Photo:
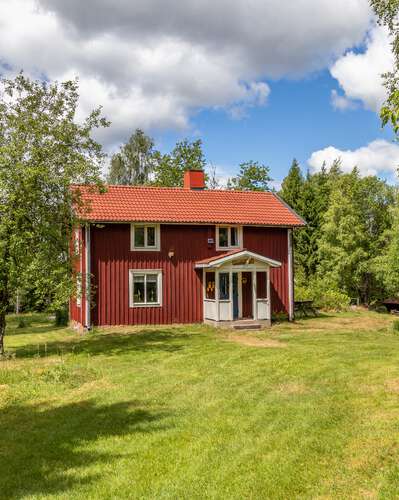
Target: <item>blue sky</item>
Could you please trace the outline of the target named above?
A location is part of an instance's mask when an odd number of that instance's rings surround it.
[[[177,140],[202,138],[207,160],[215,165],[222,180],[235,174],[240,161],[256,160],[270,166],[272,176],[277,182],[283,179],[294,156],[299,160],[303,168],[319,169],[325,160],[329,164],[340,156],[344,170],[350,171],[357,164],[362,175],[377,174],[394,183],[399,159],[399,146],[393,143],[390,130],[381,131],[378,112],[386,96],[380,75],[391,69],[393,61],[388,32],[377,25],[368,0],[298,0],[291,2],[274,0],[171,0],[155,0],[15,0],[0,3],[0,73],[11,77],[22,70],[31,77],[60,81],[78,77],[80,84],[80,101],[77,119],[81,120],[94,108],[100,105],[113,126],[96,136],[109,154],[115,152],[136,128],[141,128],[155,139],[157,147],[164,151],[171,150]]]
[[[269,166],[273,180],[282,181],[294,157],[299,161],[304,172],[309,168],[308,160],[314,151],[321,150],[331,144],[342,150],[355,150],[376,139],[393,140],[393,134],[389,127],[382,129],[378,113],[366,109],[359,103],[355,109],[341,110],[334,109],[331,102],[331,90],[340,88],[327,69],[304,79],[298,80],[285,80],[269,83],[271,90],[267,103],[263,106],[247,109],[247,116],[240,119],[233,119],[223,110],[204,110],[192,117],[192,127],[191,131],[158,133],[154,134],[158,146],[164,151],[172,149],[174,144],[185,137],[192,139],[201,138],[207,160],[229,172],[237,170],[239,163],[249,160],[256,160]],[[389,172],[384,172],[382,176],[393,179]]]

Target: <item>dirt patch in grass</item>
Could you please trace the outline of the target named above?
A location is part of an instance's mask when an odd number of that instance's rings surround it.
[[[243,334],[245,335],[230,334],[224,339],[231,342],[239,343],[246,346],[264,348],[282,348],[286,347],[286,344],[277,340],[273,339],[267,338],[262,339],[258,337]]]
[[[273,325],[273,331],[283,330],[303,332],[304,331],[334,333],[338,330],[345,331],[375,331],[384,330],[392,325],[392,316],[373,313],[365,313],[349,317],[342,314],[320,316],[315,318],[306,318],[308,319],[298,318],[295,322]]]
[[[399,393],[399,379],[391,379],[386,381],[385,382],[385,387],[388,392],[395,393]]]
[[[278,392],[282,394],[291,395],[300,394],[304,394],[308,392],[308,390],[306,386],[302,383],[298,382],[287,382],[289,383],[282,384],[278,386],[277,391]]]

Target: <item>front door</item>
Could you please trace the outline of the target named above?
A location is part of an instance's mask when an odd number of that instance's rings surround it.
[[[253,317],[253,305],[252,284],[252,272],[242,272],[242,315],[244,319]]]
[[[238,319],[239,315],[239,304],[238,285],[239,285],[238,278],[238,273],[234,272],[236,273],[233,273],[233,289],[232,287],[233,295],[233,318],[234,320]]]

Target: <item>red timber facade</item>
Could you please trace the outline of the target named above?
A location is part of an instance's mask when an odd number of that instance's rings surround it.
[[[88,194],[82,186],[82,196],[91,204],[89,215],[75,235],[76,244],[80,249],[80,258],[76,265],[81,277],[77,298],[71,299],[70,310],[71,320],[89,329],[93,325],[138,325],[230,321],[243,318],[270,320],[272,313],[281,312],[293,317],[293,292],[292,229],[305,223],[273,193],[241,193],[239,199],[231,192],[202,191],[204,177],[195,172],[190,186],[190,178],[185,180],[185,188],[179,189],[110,186],[105,194]],[[241,218],[234,211],[237,199],[247,207]],[[218,210],[222,209],[223,217],[217,213],[213,223],[208,220],[215,216],[212,206],[212,199],[219,201]],[[136,207],[138,198],[143,201]],[[262,217],[263,225],[257,218]]]

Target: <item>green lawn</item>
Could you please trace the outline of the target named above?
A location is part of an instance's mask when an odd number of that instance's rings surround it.
[[[24,498],[213,498],[217,499],[270,498],[397,498],[399,494],[399,334],[392,331],[392,316],[363,312],[351,312],[300,321],[293,325],[283,323],[263,332],[235,334],[202,326],[192,326],[104,330],[82,335],[68,329],[54,328],[44,315],[28,316],[31,325],[19,330],[12,316],[5,348],[16,356],[0,363],[0,497],[9,499]]]

